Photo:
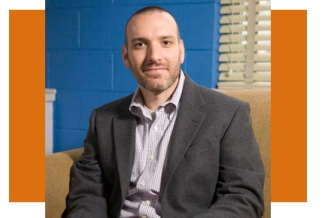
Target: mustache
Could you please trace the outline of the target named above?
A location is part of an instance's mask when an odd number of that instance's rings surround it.
[[[156,67],[164,67],[168,68],[169,67],[167,63],[161,62],[149,62],[151,63],[146,63],[141,67],[141,71],[142,69],[143,71],[149,69],[147,68]]]

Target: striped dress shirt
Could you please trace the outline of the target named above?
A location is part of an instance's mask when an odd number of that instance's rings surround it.
[[[144,217],[157,218],[161,217],[160,190],[162,176],[166,163],[166,155],[170,138],[176,118],[180,103],[180,99],[183,88],[185,77],[182,71],[178,85],[171,99],[158,107],[156,111],[151,111],[145,107],[140,89],[138,88],[134,95],[129,109],[137,118],[135,151],[135,155],[131,178],[131,181],[129,190],[121,212],[121,217]]]

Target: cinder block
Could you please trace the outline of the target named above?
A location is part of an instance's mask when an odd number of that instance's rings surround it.
[[[58,152],[67,150],[79,148],[83,147],[83,143],[86,136],[86,131],[75,130],[65,129],[55,129],[54,132],[54,145],[53,150],[54,152]]]
[[[57,89],[56,98],[56,100],[54,104],[54,128],[64,129],[78,129],[80,128],[80,124],[79,120],[80,116],[80,105],[81,97],[79,92],[77,91],[65,90]]]
[[[84,90],[97,90],[106,91],[112,89],[112,56],[111,52],[107,51],[85,50],[72,50],[62,51],[56,50],[58,51],[51,51],[49,59],[50,79],[51,86],[57,88],[61,89]]]
[[[217,83],[218,73],[217,69],[218,61],[216,57],[217,57],[217,52],[215,51],[208,51],[210,50],[204,51],[191,50],[187,51],[187,72],[193,80],[197,82],[199,84],[205,86],[209,88],[215,88]]]
[[[79,24],[79,13],[78,9],[47,9],[45,13],[45,21],[46,29],[45,27],[46,41],[46,49],[74,49],[78,48],[79,44],[79,32],[78,28]]]
[[[201,49],[212,50],[216,49],[216,43],[219,39],[218,32],[218,23],[219,21],[216,16],[217,10],[217,6],[211,3],[209,4],[187,4],[186,6],[182,5],[169,5],[165,7],[168,10],[173,14],[179,25],[180,34],[185,44],[185,49]]]
[[[114,54],[114,91],[121,92],[125,92],[129,93],[130,92],[134,92],[138,85],[132,74],[130,70],[126,68],[125,67],[122,61],[122,52],[120,51],[115,51]]]

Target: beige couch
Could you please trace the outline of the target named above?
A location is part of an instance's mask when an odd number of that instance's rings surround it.
[[[262,157],[265,168],[266,174],[264,191],[265,207],[265,213],[263,218],[270,218],[270,90],[224,90],[223,92],[243,100],[249,102],[251,106],[251,114],[253,121],[253,127],[255,131],[256,137],[259,144]],[[65,206],[65,198],[68,192],[69,178],[69,173],[71,165],[80,158],[83,149],[77,149],[68,151],[56,153],[46,156],[46,218],[59,218],[64,210]]]

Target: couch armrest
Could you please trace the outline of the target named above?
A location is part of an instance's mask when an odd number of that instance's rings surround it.
[[[263,218],[270,218],[271,208],[271,201],[270,197],[271,193],[270,174],[270,152],[271,140],[270,136],[271,126],[270,114],[271,106],[271,94],[270,89],[249,89],[245,90],[216,90],[223,93],[240,99],[249,103],[251,108],[251,113],[253,128],[255,133],[256,139],[259,145],[261,155],[265,170],[264,197],[264,213]]]
[[[83,150],[82,148],[78,149],[75,149],[64,152],[60,152],[48,155],[46,157],[46,202],[45,206],[46,218],[56,218],[60,217],[63,212],[65,208],[65,197],[67,196],[69,188],[70,170],[71,166],[75,161],[79,160]]]

